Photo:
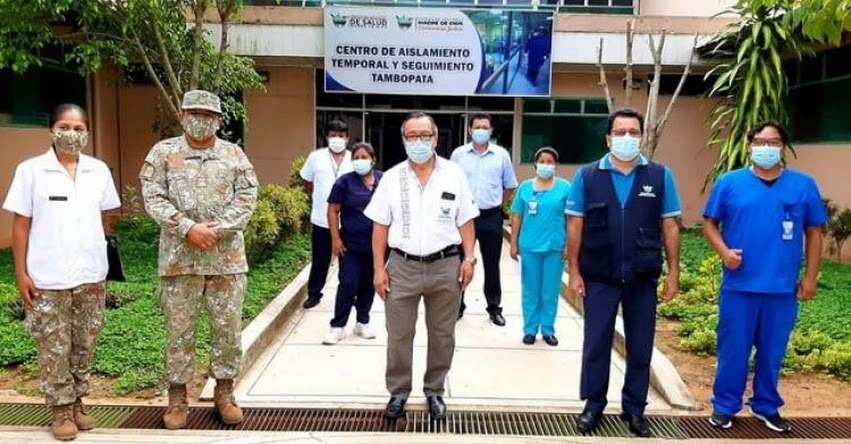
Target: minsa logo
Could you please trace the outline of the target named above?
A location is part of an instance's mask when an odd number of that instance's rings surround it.
[[[409,17],[402,15],[404,16],[396,16],[397,21],[397,25],[398,25],[400,29],[410,29],[413,23],[413,20]]]
[[[343,27],[346,25],[347,21],[347,16],[339,14],[331,14],[332,22],[336,27]]]
[[[349,16],[347,23],[349,27],[360,28],[371,28],[375,29],[382,28],[388,28],[388,23],[386,17],[382,16]]]
[[[642,192],[639,193],[639,197],[651,197],[655,199],[656,195],[653,191],[653,189],[652,185],[642,185]]]

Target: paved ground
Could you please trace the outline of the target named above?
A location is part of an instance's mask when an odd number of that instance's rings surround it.
[[[583,405],[578,395],[581,358],[582,318],[561,300],[555,332],[561,344],[552,348],[539,339],[533,347],[522,344],[519,269],[508,255],[506,243],[501,264],[504,313],[508,325],[497,327],[488,320],[482,291],[483,277],[481,267],[477,267],[476,275],[467,294],[467,311],[457,325],[455,358],[447,383],[446,401],[449,408],[519,409],[528,408],[579,411]],[[378,334],[377,339],[367,340],[353,335],[354,315],[350,320],[346,338],[335,346],[321,345],[332,313],[337,281],[334,267],[320,305],[310,310],[297,313],[296,318],[247,373],[237,388],[237,399],[246,405],[338,406],[342,403],[370,407],[383,406],[388,397],[384,382],[386,332],[384,328],[384,303],[377,297],[373,306],[371,323]],[[414,385],[409,404],[412,409],[423,408],[422,385],[426,352],[426,334],[421,305],[421,315],[418,323],[414,359]],[[619,355],[613,354],[609,397],[611,410],[618,412],[624,365]],[[669,406],[657,394],[651,393],[649,411],[669,411]]]

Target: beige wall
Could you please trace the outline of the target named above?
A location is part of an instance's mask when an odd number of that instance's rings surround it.
[[[27,159],[44,153],[50,145],[50,136],[47,128],[24,128],[0,127],[0,166],[0,197],[4,202],[18,163]],[[0,247],[6,247],[10,245],[11,239],[11,230],[12,214],[4,210],[0,212]]]
[[[737,2],[734,0],[638,0],[639,6],[639,14],[644,15],[681,16],[686,16],[709,17],[725,10]]]
[[[314,148],[315,123],[314,70],[309,67],[259,67],[260,70],[269,72],[269,81],[266,85],[266,92],[249,91],[245,97],[249,120],[246,129],[245,137],[246,153],[254,165],[261,183],[284,183],[288,180],[291,163],[296,157],[309,154]]]
[[[118,90],[118,102],[117,131],[120,150],[121,189],[127,186],[134,187],[139,193],[139,184],[138,175],[145,157],[150,149],[160,138],[152,132],[152,126],[155,116],[155,108],[159,98],[159,91],[153,86],[121,85]]]
[[[119,107],[118,96],[119,90],[117,81],[111,69],[106,69],[91,77],[90,98],[90,134],[94,156],[104,161],[109,167],[112,173],[114,182],[120,194],[122,181],[121,156],[119,134],[119,127],[117,123],[117,117],[119,113]]]

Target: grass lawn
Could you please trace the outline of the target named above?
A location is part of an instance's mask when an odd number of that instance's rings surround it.
[[[164,352],[164,319],[156,295],[158,280],[157,269],[158,227],[148,218],[130,218],[122,220],[115,225],[128,282],[108,284],[107,290],[112,296],[107,304],[113,307],[107,310],[104,329],[100,335],[93,366],[94,373],[114,378],[113,393],[120,396],[134,391],[158,385],[162,379]],[[268,257],[251,267],[243,311],[244,325],[250,322],[295,276],[308,260],[310,248],[309,234],[297,233],[277,245]],[[0,250],[0,316],[0,367],[22,365],[33,368],[36,354],[35,344],[24,330],[23,322],[17,319],[16,303],[18,299],[11,250]],[[197,336],[198,343],[196,365],[205,368],[209,360],[209,326],[203,309]]]

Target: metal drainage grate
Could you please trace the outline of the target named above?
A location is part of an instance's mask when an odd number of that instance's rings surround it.
[[[44,405],[28,404],[0,404],[0,425],[11,426],[28,426],[41,427],[49,425],[50,421],[52,420],[50,411],[48,407]],[[135,408],[126,406],[90,406],[85,410],[95,418],[99,427],[110,428],[115,428],[129,417]]]
[[[769,430],[761,421],[751,417],[738,417],[733,419],[733,427],[726,430],[720,430],[710,426],[706,417],[682,417],[677,419],[678,424],[691,438],[746,439],[834,439],[851,440],[851,418],[802,417],[787,419],[793,425],[790,433],[779,433]]]

